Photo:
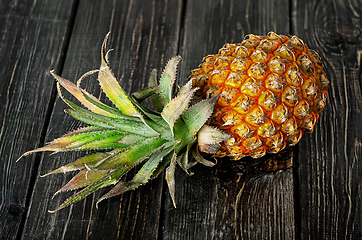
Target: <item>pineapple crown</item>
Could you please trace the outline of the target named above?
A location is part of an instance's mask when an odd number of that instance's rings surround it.
[[[55,195],[65,191],[82,189],[68,198],[58,207],[54,210],[48,212],[54,212],[83,199],[91,193],[101,188],[111,185],[116,185],[97,201],[97,206],[100,201],[136,188],[157,177],[168,164],[165,176],[173,203],[175,207],[175,174],[176,162],[188,175],[190,168],[199,162],[207,166],[212,166],[216,164],[204,158],[199,151],[211,154],[217,153],[221,142],[231,137],[227,134],[205,124],[213,111],[218,95],[208,99],[200,101],[191,106],[190,102],[197,88],[192,88],[192,81],[187,82],[177,93],[173,94],[173,87],[177,74],[177,67],[182,58],[178,56],[170,58],[157,84],[157,73],[155,69],[151,72],[148,87],[129,95],[119,85],[110,67],[106,45],[109,32],[103,42],[101,52],[101,65],[99,69],[87,72],[74,84],[50,71],[57,82],[58,92],[61,98],[71,109],[64,110],[76,119],[89,125],[66,134],[43,147],[24,153],[21,157],[37,152],[50,151],[57,152],[91,150],[103,150],[80,158],[75,161],[44,175],[80,170],[68,183],[55,193]],[[81,81],[88,76],[98,72],[98,81],[103,91],[116,108],[107,105],[80,87]],[[142,165],[131,181],[123,181],[122,177],[133,168],[141,163]],[[85,108],[79,106],[65,98],[61,91],[61,86],[77,99]],[[140,104],[145,98],[150,98],[155,111],[146,108]],[[191,152],[195,160],[188,157]]]

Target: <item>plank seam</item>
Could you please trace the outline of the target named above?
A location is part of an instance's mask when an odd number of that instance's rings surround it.
[[[301,232],[301,213],[300,208],[301,210],[300,195],[300,186],[298,170],[299,162],[299,149],[300,148],[296,147],[293,149],[295,153],[293,157],[293,161],[292,174],[293,182],[294,214],[294,219],[295,229],[294,231],[295,235],[295,239],[299,240],[302,237]],[[289,0],[289,31],[291,35],[295,35],[295,31],[293,23],[295,19],[294,18],[296,15],[295,10],[296,12],[296,6],[294,5],[298,4],[292,0]]]
[[[293,0],[289,0],[289,32],[292,36],[294,34],[293,17],[293,12],[294,8],[293,4]]]
[[[27,218],[32,197],[33,197],[33,192],[40,167],[41,159],[43,154],[36,154],[33,167],[31,171],[28,191],[25,198],[25,202],[24,211],[21,221],[19,225],[19,230],[16,236],[16,240],[22,239],[24,228]],[[59,63],[57,66],[56,71],[61,74],[64,66],[66,54],[68,50],[69,45],[76,17],[76,13],[79,5],[79,0],[74,0],[71,11],[66,32],[62,46],[60,55],[59,59]],[[47,130],[49,126],[50,120],[54,107],[57,94],[56,91],[56,85],[53,81],[52,91],[44,121],[40,137],[39,146],[44,146],[46,137]]]
[[[163,230],[165,221],[166,201],[166,194],[170,194],[168,192],[167,186],[166,188],[164,184],[161,198],[160,216],[159,221],[158,234],[157,239],[162,240],[160,239],[164,239],[163,234]],[[177,49],[177,54],[180,54],[182,50],[184,42],[183,35],[185,23],[186,15],[187,4],[187,0],[183,0],[181,4],[180,22],[179,27],[179,39]],[[180,73],[179,71],[178,76],[181,76],[181,71]],[[158,177],[164,177],[164,175],[162,175]],[[180,72],[180,68],[179,67],[179,69]]]

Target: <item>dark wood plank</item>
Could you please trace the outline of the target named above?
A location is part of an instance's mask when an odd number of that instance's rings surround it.
[[[162,238],[167,239],[295,239],[294,193],[293,176],[292,170],[270,173],[256,177],[244,175],[242,170],[227,173],[228,181],[213,172],[221,170],[217,167],[213,169],[197,165],[193,170],[195,174],[189,178],[180,168],[176,173],[176,191],[177,209],[173,208],[170,197],[166,195],[166,208],[164,212],[164,224]],[[199,66],[204,55],[216,53],[227,42],[241,42],[245,34],[251,33],[258,34],[266,34],[270,31],[287,34],[289,30],[289,8],[288,1],[206,1],[188,1],[186,10],[183,42],[181,55],[184,59],[181,70],[181,80],[186,79],[190,70]],[[233,163],[229,163],[225,168],[232,168]],[[250,157],[245,161],[251,161]]]
[[[294,203],[293,169],[288,169],[283,171],[278,171],[274,173],[270,173],[263,175],[259,178],[253,178],[246,183],[241,197],[238,201],[237,209],[240,216],[237,221],[239,229],[235,232],[240,234],[242,239],[296,239],[294,208],[291,204]]]
[[[145,86],[152,68],[161,69],[169,58],[176,55],[179,39],[179,30],[181,15],[181,1],[80,1],[71,40],[65,62],[64,70],[60,75],[74,81],[85,72],[100,66],[100,49],[103,39],[107,32],[111,31],[109,46],[113,50],[110,55],[111,65],[117,78],[127,92],[132,92]],[[30,213],[25,226],[23,239],[149,239],[157,239],[158,234],[162,197],[163,178],[159,178],[143,187],[118,197],[111,198],[100,203],[99,209],[95,209],[95,201],[110,188],[88,196],[86,200],[52,214],[46,210],[53,209],[71,194],[64,193],[51,200],[51,196],[71,178],[73,174],[66,174],[37,178]],[[52,115],[47,137],[48,141],[78,127],[78,123],[62,112],[67,107],[58,98]],[[45,154],[42,160],[40,173],[43,174],[62,165],[70,162],[81,154],[68,154],[51,155]],[[96,75],[82,82],[87,90],[98,96],[99,92],[99,86],[96,80]],[[54,80],[47,78],[50,83]]]
[[[361,149],[362,135],[361,120],[362,116],[361,111],[362,102],[361,91],[361,62],[362,44],[361,40],[362,6],[361,1],[324,1],[298,1],[293,5],[294,25],[295,33],[303,39],[312,48],[318,51],[324,61],[326,73],[330,81],[329,95],[326,107],[321,116],[314,133],[306,135],[298,146],[300,153],[298,158],[299,166],[298,172],[300,197],[301,239],[362,239],[362,209],[361,200],[362,178]]]
[[[54,84],[49,82],[49,68],[59,68],[59,62],[63,43],[71,13],[73,1],[58,1],[40,0],[38,1],[0,1],[0,93],[0,193],[0,239],[15,239],[21,230],[21,223],[27,212],[27,194],[33,183],[31,179],[36,172],[39,155],[35,155],[16,163],[16,159],[24,152],[36,148],[40,144],[42,137],[42,131],[51,99],[54,94]]]

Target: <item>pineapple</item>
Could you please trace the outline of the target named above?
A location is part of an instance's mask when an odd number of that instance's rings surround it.
[[[290,38],[270,32],[267,36],[248,35],[241,44],[226,44],[217,54],[205,57],[200,67],[192,71],[189,81],[174,94],[172,89],[177,75],[177,67],[181,59],[180,55],[172,58],[167,64],[158,82],[156,69],[151,72],[148,87],[129,95],[119,85],[109,65],[107,46],[108,33],[103,43],[101,51],[101,65],[99,69],[86,72],[75,84],[51,72],[57,82],[58,94],[69,107],[66,112],[89,126],[72,131],[40,148],[26,152],[19,158],[36,152],[51,151],[55,152],[97,150],[101,150],[82,157],[45,175],[75,171],[79,171],[68,183],[54,194],[72,190],[81,189],[66,200],[51,213],[83,199],[92,192],[107,186],[114,185],[112,189],[97,201],[97,206],[100,201],[136,188],[155,178],[166,168],[165,177],[173,203],[176,208],[174,171],[177,163],[188,175],[191,167],[198,163],[208,166],[215,166],[214,162],[203,157],[206,155],[220,157],[229,156],[236,160],[244,156],[261,157],[267,152],[275,153],[290,145],[297,144],[305,130],[312,131],[325,104],[329,83],[323,71],[323,66],[317,53],[305,46],[301,40],[294,36]],[[80,86],[83,79],[96,72],[103,91],[115,107],[104,104]],[[141,166],[131,181],[125,181],[121,178],[137,165]],[[64,97],[61,87],[75,97],[85,108],[79,106]],[[150,98],[155,110],[146,109],[141,103],[145,98]],[[191,153],[194,159],[188,158]]]
[[[299,142],[305,130],[312,132],[322,110],[326,104],[327,90],[329,83],[323,69],[323,65],[319,56],[316,52],[310,49],[296,36],[289,37],[271,32],[266,36],[247,35],[240,44],[226,44],[220,49],[218,54],[206,56],[199,68],[192,71],[190,78],[193,82],[194,87],[200,88],[195,94],[205,99],[211,98],[219,94],[211,120],[210,125],[215,126],[233,136],[224,142],[216,155],[217,157],[228,156],[236,160],[246,156],[257,158],[264,156],[267,152],[276,153],[282,150],[287,146],[292,146]]]

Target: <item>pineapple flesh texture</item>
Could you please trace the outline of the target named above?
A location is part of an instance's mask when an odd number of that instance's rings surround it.
[[[190,78],[193,82],[194,87],[200,88],[196,94],[204,98],[210,98],[219,93],[221,95],[215,105],[215,109],[210,122],[210,126],[216,126],[233,137],[225,141],[216,156],[229,156],[236,160],[246,156],[251,156],[255,158],[264,156],[267,152],[276,153],[282,150],[287,146],[292,146],[299,142],[305,130],[312,132],[322,110],[325,107],[329,82],[324,71],[321,59],[317,53],[306,46],[301,39],[295,36],[289,37],[271,32],[265,36],[247,35],[241,43],[235,44],[226,44],[220,49],[218,54],[206,56],[199,67],[191,72]]]

